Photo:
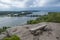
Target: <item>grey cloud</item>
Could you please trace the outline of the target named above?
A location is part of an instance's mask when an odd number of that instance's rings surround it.
[[[46,8],[47,6],[48,8],[51,7],[60,6],[60,0],[45,0],[46,4],[45,2],[45,6],[44,4],[42,7]],[[34,5],[37,5],[35,8],[40,7],[39,5],[43,5],[41,4],[38,5],[37,3],[36,3],[36,0],[27,0],[26,4],[26,8],[30,8],[31,5],[33,9]],[[24,8],[19,8],[11,5],[12,4],[1,2],[0,0],[0,3],[8,5],[10,5],[10,7],[9,9],[4,9],[0,8],[1,11],[1,9],[4,10],[22,10]],[[25,0],[12,0],[13,2],[17,2],[15,1],[19,2],[20,1],[21,2]],[[39,4],[40,2],[42,0],[38,0]],[[35,2],[36,4],[33,3]]]

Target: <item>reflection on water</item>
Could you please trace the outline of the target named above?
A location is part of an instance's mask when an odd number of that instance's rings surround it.
[[[25,24],[26,24],[27,20],[36,19],[36,17],[0,17],[0,27],[3,26],[19,26]]]

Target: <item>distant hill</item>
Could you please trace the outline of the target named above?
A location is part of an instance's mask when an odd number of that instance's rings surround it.
[[[33,13],[31,11],[0,11],[0,15],[4,15],[11,14],[22,14],[22,12],[24,12],[24,14],[28,14]]]

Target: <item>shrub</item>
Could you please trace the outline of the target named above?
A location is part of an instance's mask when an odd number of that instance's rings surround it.
[[[5,26],[1,28],[0,29],[0,35],[1,33],[7,31],[5,30],[11,27],[7,27]]]
[[[10,36],[12,37],[6,37],[2,39],[4,40],[20,40],[20,38],[18,36],[14,35]]]

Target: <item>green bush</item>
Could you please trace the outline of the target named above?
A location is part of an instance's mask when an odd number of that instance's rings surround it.
[[[40,21],[33,20],[29,20],[31,21],[27,21],[27,24],[35,24],[39,22]]]
[[[7,27],[5,26],[1,28],[0,29],[0,35],[1,33],[7,31],[5,30],[11,27]]]
[[[10,36],[12,37],[6,37],[2,39],[4,40],[20,40],[20,38],[18,36],[14,35]]]

